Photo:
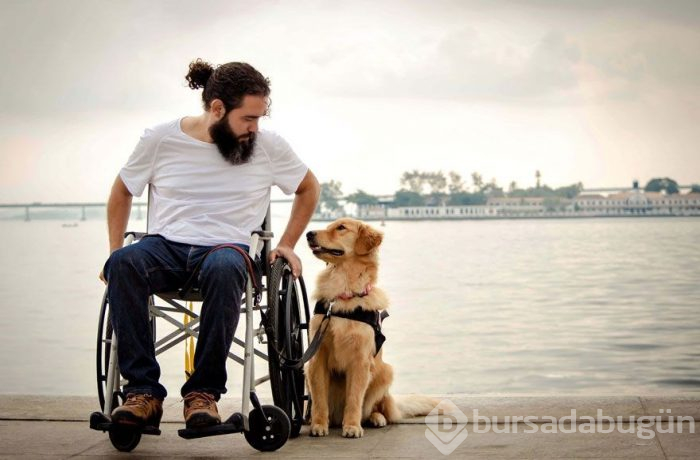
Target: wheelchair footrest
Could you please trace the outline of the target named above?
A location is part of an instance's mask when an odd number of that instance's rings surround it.
[[[112,423],[111,419],[106,415],[100,412],[93,412],[90,416],[90,428],[94,430],[106,432],[115,429],[130,429],[127,427],[121,427]],[[145,435],[161,435],[161,432],[159,428],[152,426],[146,426],[142,428],[136,428],[136,430]]]
[[[112,424],[110,418],[104,414],[100,412],[93,412],[90,416],[90,428],[94,430],[103,431],[103,432],[108,431]]]
[[[187,428],[178,430],[178,435],[185,439],[193,439],[211,436],[230,434],[244,431],[244,427],[243,416],[239,413],[235,413],[226,420],[220,424],[201,428]]]

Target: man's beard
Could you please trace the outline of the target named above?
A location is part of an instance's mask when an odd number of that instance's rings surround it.
[[[227,117],[223,118],[210,126],[209,133],[221,154],[227,161],[235,165],[246,163],[252,155],[255,141],[255,133],[251,133],[237,137],[228,124]],[[242,138],[248,138],[243,141]]]

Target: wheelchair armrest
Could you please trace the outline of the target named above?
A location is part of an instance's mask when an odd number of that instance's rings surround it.
[[[274,233],[272,231],[256,230],[258,231],[253,231],[252,234],[257,234],[262,239],[271,239],[274,237]]]
[[[133,236],[135,240],[139,240],[148,234],[145,232],[140,232],[128,231],[124,233],[124,238],[125,238],[130,235],[134,235]]]

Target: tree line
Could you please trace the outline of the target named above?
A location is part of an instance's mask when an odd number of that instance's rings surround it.
[[[572,199],[581,193],[583,186],[582,182],[556,188],[541,183],[541,175],[539,171],[535,172],[536,183],[534,187],[522,188],[514,181],[510,182],[506,190],[497,184],[496,179],[486,182],[478,171],[471,174],[471,185],[467,184],[459,173],[451,170],[446,174],[441,171],[424,171],[412,170],[403,173],[400,180],[401,188],[394,193],[393,201],[386,205],[395,207],[412,206],[438,206],[483,205],[491,197],[543,198],[554,203],[562,199]],[[333,180],[321,184],[321,194],[319,202],[319,211],[333,211],[341,208],[340,200],[359,205],[375,205],[379,203],[379,198],[360,189],[349,195],[343,196],[341,182]],[[656,178],[650,180],[643,189],[648,192],[657,192],[664,191],[668,194],[680,193],[678,183],[671,178]],[[700,185],[692,185],[692,193],[700,193]]]

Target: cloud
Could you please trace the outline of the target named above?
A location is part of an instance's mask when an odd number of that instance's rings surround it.
[[[367,26],[363,33],[345,41],[342,29],[334,40],[318,41],[310,58],[297,54],[298,60],[306,65],[297,66],[298,80],[324,94],[332,96],[446,99],[474,103],[569,105],[597,103],[606,98],[625,100],[642,100],[670,87],[679,95],[700,85],[700,31],[690,26],[700,18],[700,8],[691,2],[674,2],[660,6],[654,2],[533,2],[492,2],[473,10],[471,2],[463,2],[461,10],[464,21],[456,22],[443,17],[425,19],[423,28],[388,22],[381,16]],[[431,19],[439,22],[442,27],[432,27]]]
[[[312,68],[308,73],[308,80],[328,94],[364,97],[432,98],[480,101],[546,101],[559,98],[574,90],[577,84],[577,75],[575,67],[582,57],[579,45],[562,33],[550,30],[533,46],[528,48],[516,43],[498,42],[491,40],[474,27],[463,27],[452,31],[400,40],[386,37],[381,43],[371,40],[375,45],[379,44],[382,52],[374,52],[367,38],[351,44],[346,43],[341,46],[330,46],[316,53],[311,62]]]
[[[700,24],[700,4],[695,0],[669,0],[661,2],[657,0],[569,0],[565,1],[553,0],[531,0],[523,1],[506,0],[496,3],[523,11],[537,12],[552,17],[562,18],[570,22],[573,17],[574,22],[584,21],[588,18],[599,20],[614,17],[624,17],[630,19],[643,19],[649,22],[663,22],[683,26],[694,27]]]
[[[0,59],[6,64],[0,76],[0,113],[53,116],[100,109],[127,111],[146,110],[155,106],[167,110],[179,110],[194,99],[181,78],[190,59],[200,57],[217,62],[247,60],[276,77],[272,82],[323,96],[346,97],[428,98],[506,104],[578,104],[590,97],[590,87],[607,87],[606,95],[623,98],[635,97],[643,84],[693,86],[700,80],[700,59],[698,29],[700,2],[603,1],[430,1],[353,2],[346,4],[310,0],[297,2],[269,1],[252,5],[242,2],[207,1],[196,5],[186,1],[150,2],[91,0],[29,0],[22,2],[5,2],[1,22]]]
[[[184,76],[189,61],[213,46],[206,46],[207,42],[215,43],[216,37],[233,33],[230,25],[225,28],[211,28],[220,18],[214,12],[228,17],[229,24],[233,24],[231,10],[241,6],[240,2],[156,2],[89,0],[29,0],[4,2],[1,22],[0,59],[4,64],[0,79],[0,113],[48,117],[84,111],[107,110],[134,111],[156,106],[175,107],[191,94],[177,91],[184,86]],[[249,14],[242,9],[234,16],[241,21]]]
[[[662,161],[689,178],[697,168],[696,120],[700,110],[700,2],[629,0],[614,1],[399,0],[336,2],[317,0],[243,2],[236,0],[146,2],[127,0],[5,0],[0,18],[0,121],[0,153],[3,167],[24,178],[32,171],[32,182],[2,190],[16,197],[58,193],[47,185],[77,177],[75,184],[95,184],[92,190],[75,189],[75,196],[97,196],[104,191],[145,126],[200,110],[200,94],[185,87],[184,75],[189,61],[199,56],[211,62],[248,61],[271,78],[273,86],[273,117],[271,121],[311,163],[315,160],[330,178],[339,170],[338,157],[347,158],[348,186],[355,182],[369,191],[383,180],[350,170],[369,161],[382,162],[381,174],[399,177],[402,167],[425,168],[463,166],[465,175],[477,168],[490,177],[510,168],[508,175],[519,180],[518,172],[548,164],[562,181],[625,183],[640,163],[650,172]],[[19,151],[34,152],[40,161],[10,158]],[[37,142],[32,144],[11,140],[25,134]],[[616,159],[620,166],[601,171],[601,166]],[[70,164],[85,167],[83,177],[71,170]],[[329,145],[337,160],[328,163]]]

